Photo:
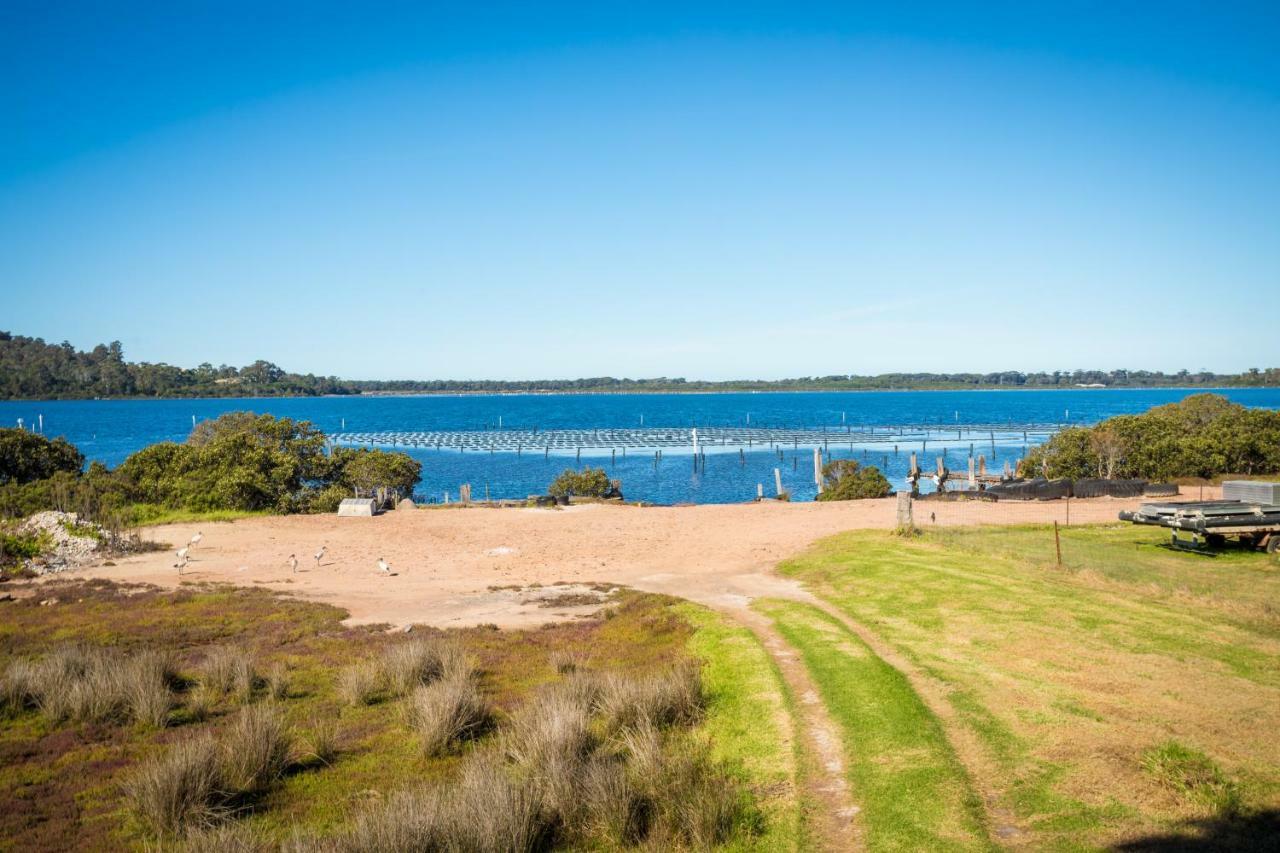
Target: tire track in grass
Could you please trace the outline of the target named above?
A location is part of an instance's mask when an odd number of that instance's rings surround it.
[[[761,662],[780,678],[793,732],[797,772],[796,777],[802,825],[798,834],[801,850],[857,851],[866,850],[857,816],[860,810],[852,798],[845,771],[843,750],[838,727],[818,697],[817,688],[795,650],[788,645],[769,619],[749,609],[735,608],[725,614],[748,630],[766,658]]]
[[[890,666],[841,621],[812,605],[789,601],[769,600],[756,602],[755,609],[769,617],[784,640],[796,648],[840,734],[848,778],[862,808],[860,821],[867,850],[984,850],[994,848],[987,829],[985,812],[963,765],[957,760],[940,723],[902,673]]]

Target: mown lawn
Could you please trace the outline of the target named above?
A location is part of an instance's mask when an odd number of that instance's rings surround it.
[[[130,652],[163,648],[177,653],[180,672],[195,684],[211,648],[234,644],[262,674],[283,666],[289,684],[283,698],[272,701],[258,691],[251,703],[274,702],[304,753],[311,735],[327,725],[337,725],[337,753],[329,761],[301,760],[235,819],[235,824],[256,838],[278,843],[299,834],[319,838],[341,829],[356,813],[402,789],[426,781],[451,778],[468,750],[432,757],[424,755],[405,720],[401,700],[387,699],[360,706],[342,700],[336,687],[337,673],[351,662],[376,656],[405,637],[375,627],[346,628],[337,608],[289,599],[265,590],[193,585],[174,592],[96,581],[46,585],[39,599],[0,603],[0,674],[17,658],[35,659],[64,644],[108,646]],[[480,674],[479,687],[495,710],[499,727],[545,685],[565,677],[556,665],[566,657],[593,671],[644,675],[693,656],[702,661],[707,707],[692,735],[711,744],[714,758],[745,786],[761,819],[745,823],[726,846],[733,849],[798,849],[800,828],[789,721],[780,679],[750,635],[705,610],[662,597],[622,592],[602,617],[518,632],[479,628],[447,632],[461,643]],[[139,849],[150,839],[129,811],[121,786],[144,760],[207,732],[220,733],[237,715],[243,700],[220,697],[202,722],[189,719],[185,694],[162,729],[124,723],[54,723],[35,709],[5,711],[0,722],[0,850]],[[412,636],[439,633],[421,627]]]
[[[855,532],[833,537],[782,567],[903,659],[916,687],[946,706],[944,730],[979,789],[993,794],[987,810],[1010,815],[1017,832],[1009,842],[1038,848],[1087,849],[1164,838],[1208,838],[1227,847],[1274,849],[1280,795],[1280,588],[1280,566],[1265,555],[1241,551],[1216,558],[1170,551],[1161,533],[1123,526],[1062,529],[1063,568],[1056,565],[1052,527],[936,529],[913,539],[880,532]],[[917,720],[921,768],[939,768],[935,719],[884,711],[911,705],[849,632],[822,616],[792,604],[766,608],[804,655],[836,716],[846,719],[856,799],[891,784],[896,765],[867,768],[859,790],[858,746],[902,732],[904,719]],[[923,785],[902,787],[901,794],[925,815],[938,809],[938,792]],[[888,679],[877,691],[843,683],[855,677]]]

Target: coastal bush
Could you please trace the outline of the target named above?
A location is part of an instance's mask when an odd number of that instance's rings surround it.
[[[393,496],[410,495],[421,477],[421,464],[404,453],[339,449],[326,456],[326,436],[308,422],[235,411],[198,424],[184,443],[162,442],[141,448],[112,471],[95,462],[81,475],[82,455],[61,439],[52,442],[14,429],[0,432],[23,433],[8,440],[23,451],[34,439],[49,445],[44,454],[56,461],[38,464],[15,460],[8,477],[0,477],[0,514],[18,518],[49,507],[74,512],[113,530],[144,519],[132,507],[200,512],[331,512],[357,489],[367,492],[384,487]]]
[[[1073,479],[1097,477],[1136,478],[1163,481],[1181,478],[1211,478],[1226,474],[1254,475],[1280,472],[1280,412],[1247,408],[1214,394],[1198,394],[1176,403],[1156,407],[1141,415],[1127,415],[1111,418],[1093,427],[1078,427],[1060,431],[1044,444],[1031,449],[1019,468],[1022,475]]]
[[[891,485],[878,468],[874,466],[863,467],[855,460],[843,459],[830,461],[822,467],[823,489],[815,498],[820,501],[839,501],[887,497],[891,492]]]
[[[616,492],[613,484],[603,468],[587,468],[580,471],[567,469],[555,478],[547,490],[549,494],[557,497],[578,496],[603,498],[611,496]]]
[[[346,490],[348,494],[357,489],[363,494],[369,494],[380,488],[399,496],[409,496],[421,478],[422,464],[406,454],[365,448],[336,448],[329,460],[331,467],[326,480]]]
[[[60,472],[79,474],[84,465],[85,457],[76,447],[61,437],[53,439],[18,428],[2,428],[0,432],[0,485],[12,483],[25,484],[51,477]]]

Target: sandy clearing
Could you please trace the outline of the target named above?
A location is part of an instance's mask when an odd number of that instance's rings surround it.
[[[262,517],[217,524],[178,524],[146,530],[145,537],[180,546],[199,529],[205,535],[180,579],[172,551],[140,555],[80,571],[80,575],[174,587],[183,581],[261,585],[348,609],[351,623],[429,624],[450,627],[489,623],[515,628],[589,614],[595,606],[559,606],[554,599],[533,602],[518,586],[604,582],[675,595],[725,610],[739,611],[757,596],[811,600],[799,585],[772,572],[778,562],[804,551],[817,539],[850,529],[888,529],[894,525],[894,499],[834,503],[773,503],[645,508],[588,504],[560,510],[464,508],[393,512],[370,519],[327,516]],[[1060,501],[1039,503],[916,503],[916,519],[920,525],[1007,524],[1066,521],[1067,504]],[[1071,523],[1114,521],[1118,511],[1136,506],[1139,500],[1071,500]],[[393,575],[382,574],[375,565],[381,556],[391,564]],[[328,551],[318,567],[311,557],[323,544]],[[299,571],[291,574],[287,561],[290,553],[298,556]]]

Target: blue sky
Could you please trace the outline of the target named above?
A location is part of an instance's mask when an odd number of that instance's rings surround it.
[[[362,378],[518,378],[596,376],[772,377],[917,370],[1137,368],[1234,370],[1280,364],[1280,50],[1280,5],[1092,3],[935,4],[430,4],[44,3],[8,0],[0,17],[0,328],[84,347],[119,338],[129,358],[190,365],[270,359],[290,369]]]

